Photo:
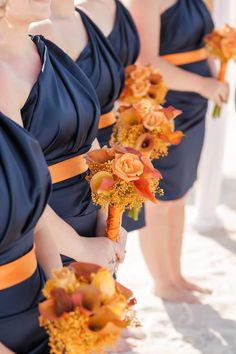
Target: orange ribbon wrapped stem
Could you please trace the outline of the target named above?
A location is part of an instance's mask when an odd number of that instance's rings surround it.
[[[108,210],[108,214],[106,231],[106,235],[109,239],[113,241],[117,241],[119,237],[120,228],[122,215],[123,213],[123,208],[115,207],[109,205]]]
[[[227,61],[223,60],[221,60],[220,65],[220,70],[217,78],[220,82],[224,82],[225,80],[226,71],[227,67]],[[213,111],[213,118],[219,118],[221,113],[221,106],[220,106],[216,104]]]

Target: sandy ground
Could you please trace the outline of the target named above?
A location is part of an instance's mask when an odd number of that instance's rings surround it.
[[[227,140],[223,170],[224,176],[222,195],[218,211],[224,222],[225,230],[212,231],[204,235],[197,232],[192,228],[190,221],[194,211],[193,205],[190,199],[187,209],[187,219],[185,231],[183,266],[186,275],[207,287],[213,288],[213,294],[209,296],[201,296],[202,305],[173,304],[162,301],[152,295],[152,282],[148,271],[142,258],[139,246],[138,235],[135,231],[129,235],[126,260],[120,271],[119,280],[134,290],[138,301],[137,310],[147,336],[144,341],[136,340],[132,341],[136,346],[129,354],[236,354],[236,162],[235,158],[236,148],[236,119],[232,115],[227,128]]]

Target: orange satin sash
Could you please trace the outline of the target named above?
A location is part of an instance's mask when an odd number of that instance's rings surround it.
[[[88,170],[88,166],[86,160],[83,155],[79,155],[63,161],[50,166],[48,166],[51,175],[52,183],[57,183],[76,176],[81,174],[87,171]]]
[[[37,267],[37,262],[35,252],[35,247],[33,247],[33,249],[23,256],[16,260],[4,265],[0,266],[0,290],[2,290],[11,287],[20,283],[31,277],[35,271]]]
[[[98,127],[100,129],[102,129],[108,127],[112,125],[116,122],[116,118],[114,113],[113,112],[109,112],[109,113],[104,114],[100,116]]]
[[[207,55],[204,47],[200,49],[187,52],[170,54],[161,56],[161,58],[166,60],[172,64],[177,65],[181,65],[188,64],[196,62],[207,59]]]

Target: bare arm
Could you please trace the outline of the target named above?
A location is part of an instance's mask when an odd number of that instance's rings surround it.
[[[76,261],[94,263],[110,268],[114,266],[109,263],[112,258],[116,258],[116,254],[122,262],[124,255],[125,235],[122,236],[119,243],[114,242],[104,237],[85,237],[79,236],[71,226],[65,222],[53,211],[51,207],[47,206],[45,213],[45,228],[47,229],[47,233],[54,241],[60,254],[70,257]]]
[[[227,85],[223,84],[212,78],[206,78],[196,74],[189,72],[169,63],[158,55],[159,51],[160,35],[160,27],[161,5],[165,2],[158,0],[148,0],[144,1],[136,0],[129,0],[129,7],[133,16],[139,31],[141,43],[141,51],[139,59],[139,63],[142,65],[146,64],[150,64],[159,69],[162,73],[167,86],[168,87],[173,90],[195,92],[209,99],[211,99],[220,104],[222,100],[227,100],[228,93],[228,89]]]
[[[55,241],[52,236],[52,232],[56,232],[56,230],[51,230],[49,226],[50,226],[50,220],[47,212],[45,211],[39,221],[35,229],[35,239],[36,253],[37,259],[39,263],[43,269],[45,274],[47,278],[51,278],[53,270],[62,268],[62,264],[60,255]]]
[[[15,354],[15,353],[6,347],[1,343],[0,344],[0,353],[3,354]]]

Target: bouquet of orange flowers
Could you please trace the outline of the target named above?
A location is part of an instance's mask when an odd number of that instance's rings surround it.
[[[163,78],[159,71],[154,69],[151,65],[144,66],[131,65],[125,68],[125,72],[126,76],[125,85],[124,89],[119,99],[123,103],[133,104],[139,101],[143,98],[147,99],[156,104],[159,103],[159,104],[164,103],[165,97],[167,93],[167,89],[163,82]]]
[[[161,175],[153,166],[150,160],[135,149],[122,147],[114,145],[112,148],[104,148],[92,151],[87,154],[87,159],[90,172],[88,178],[91,188],[93,201],[104,209],[108,206],[108,214],[106,232],[108,238],[115,241],[118,240],[122,214],[126,208],[138,212],[144,202],[149,200],[156,203],[155,192],[162,192],[158,186]],[[132,217],[137,218],[136,214]]]
[[[169,145],[176,145],[180,143],[184,135],[181,131],[174,131],[174,119],[182,112],[171,106],[167,108],[164,108],[158,104],[153,104],[148,100],[142,100],[130,106],[121,106],[118,111],[119,115],[116,124],[113,129],[113,132],[110,143],[117,143],[123,146],[131,147],[136,149],[145,156],[154,159],[167,155]]]
[[[236,29],[228,25],[223,26],[225,27],[219,29],[215,29],[209,34],[205,36],[205,41],[207,53],[208,53],[210,57],[216,58],[220,60],[220,70],[218,76],[218,80],[224,83],[228,61],[231,59],[236,60]],[[221,112],[221,107],[216,104],[213,113],[213,117],[215,118],[219,117]]]
[[[131,325],[136,326],[140,325],[136,318],[132,307],[136,302],[131,291],[115,281],[107,269],[98,266],[93,264],[74,262],[67,268],[54,272],[54,277],[46,282],[43,292],[47,299],[39,305],[39,310],[41,315],[39,319],[41,326],[45,328],[49,335],[50,354],[102,354],[106,346],[115,344],[120,334],[121,329]]]

